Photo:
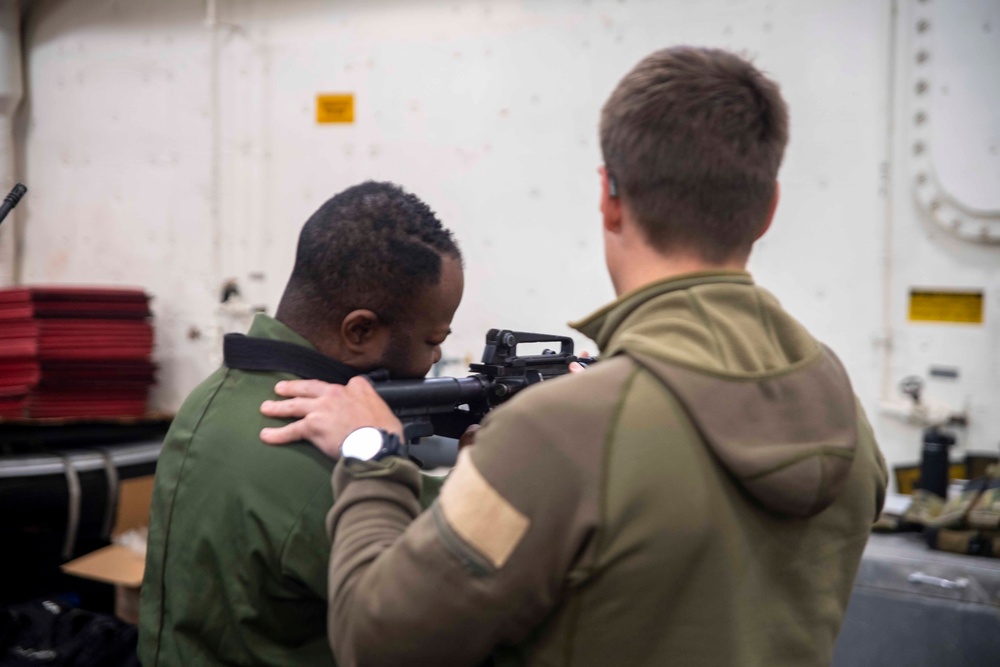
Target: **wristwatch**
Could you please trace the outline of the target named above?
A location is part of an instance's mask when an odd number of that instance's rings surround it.
[[[397,434],[370,426],[366,426],[355,430],[346,437],[340,448],[341,458],[352,458],[367,461],[379,461],[390,456],[406,456],[406,447],[401,441]]]

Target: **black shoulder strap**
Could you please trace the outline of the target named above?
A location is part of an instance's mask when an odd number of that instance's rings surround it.
[[[297,344],[274,340],[246,336],[242,334],[231,333],[224,336],[224,363],[228,368],[249,371],[272,372],[286,372],[308,379],[316,379],[336,384],[344,384],[360,372],[355,369],[319,352]]]

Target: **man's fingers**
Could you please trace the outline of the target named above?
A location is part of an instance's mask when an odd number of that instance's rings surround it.
[[[361,396],[366,396],[377,395],[370,379],[362,375],[358,375],[350,379],[345,386],[346,392]]]
[[[281,427],[267,428],[262,429],[260,435],[261,440],[270,445],[282,445],[306,439],[305,432],[305,424],[302,419]]]
[[[284,400],[271,400],[265,401],[261,404],[260,409],[261,413],[269,417],[279,418],[296,417],[303,417],[315,408],[318,400],[311,398],[289,398]]]
[[[478,424],[471,424],[460,438],[458,446],[460,449],[474,444],[475,436],[476,432],[482,427]]]
[[[586,366],[583,364],[575,361],[569,364],[568,369],[570,373],[578,373],[586,370]],[[578,356],[579,359],[586,360],[591,358],[590,352],[586,351],[582,351]]]
[[[305,417],[282,427],[265,428],[260,431],[260,439],[268,445],[283,445],[305,440],[310,442],[326,455],[334,459],[338,458],[340,444],[348,432],[339,427],[335,420],[327,420],[325,414],[321,412],[309,412]]]
[[[278,382],[275,386],[275,393],[280,396],[291,397],[295,397],[316,398],[328,393],[339,391],[340,386],[328,383],[318,380],[292,380]]]
[[[262,429],[260,436],[265,443],[277,445],[303,440],[310,442],[330,457],[337,458],[340,446],[346,436],[356,428],[369,425],[402,434],[402,424],[375,391],[372,385],[365,377],[357,376],[344,386],[315,381],[285,381],[276,385],[276,392],[288,399],[266,401],[260,406],[261,413],[269,417],[300,419],[283,427]]]

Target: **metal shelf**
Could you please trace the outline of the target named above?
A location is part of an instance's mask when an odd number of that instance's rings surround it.
[[[55,475],[64,475],[66,471],[66,461],[78,473],[106,469],[105,453],[109,457],[114,466],[119,468],[156,462],[162,445],[161,440],[151,440],[145,442],[123,445],[110,445],[85,449],[61,450],[48,454],[33,454],[0,456],[0,479]]]

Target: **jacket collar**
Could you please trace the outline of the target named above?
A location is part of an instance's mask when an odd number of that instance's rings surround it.
[[[688,273],[653,282],[626,293],[581,320],[570,322],[569,326],[579,331],[596,342],[601,350],[606,350],[612,338],[630,314],[643,304],[661,295],[707,284],[720,283],[753,285],[753,279],[747,271],[737,270],[714,270]]]
[[[318,351],[304,338],[279,321],[262,314],[256,316],[247,336],[231,333],[224,337],[224,363],[228,368],[248,371],[289,373],[307,379],[317,379],[336,384],[344,384],[351,378],[359,374],[358,370]]]

